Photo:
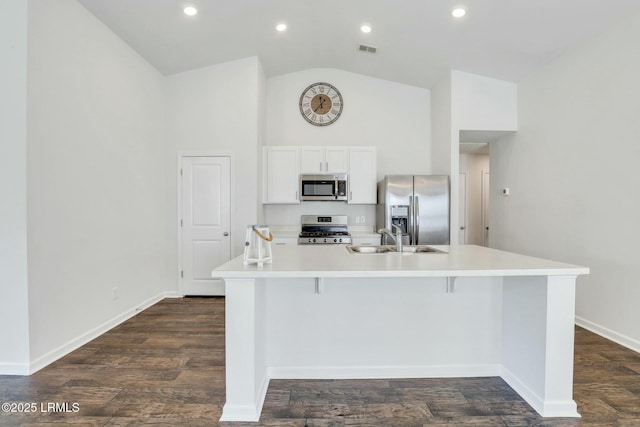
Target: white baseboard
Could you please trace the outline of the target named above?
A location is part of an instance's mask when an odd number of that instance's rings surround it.
[[[193,296],[225,296],[225,284],[224,280],[220,279],[214,279],[212,280],[208,280],[202,283],[197,282],[193,282],[188,284],[181,284],[180,288],[180,292],[184,295]]]
[[[634,339],[625,335],[616,332],[608,328],[590,321],[581,317],[577,316],[575,318],[575,323],[579,326],[605,338],[632,350],[636,352],[640,353],[640,341]]]
[[[485,365],[452,365],[430,366],[380,366],[358,367],[268,367],[268,374],[271,379],[372,379],[397,378],[434,378],[457,377],[482,377],[499,376],[501,372],[501,365],[495,364]]]
[[[531,389],[509,370],[503,367],[500,377],[535,410],[543,417],[570,417],[577,418],[581,416],[577,411],[577,405],[574,400],[560,401],[546,401]]]
[[[181,292],[177,291],[165,291],[164,294],[164,298],[183,298],[184,296]]]
[[[31,361],[27,373],[17,375],[30,375],[36,372],[68,354],[115,327],[165,298],[173,298],[182,297],[176,292],[163,292],[127,310],[121,314],[105,322],[97,327],[66,343],[38,358]],[[2,373],[2,368],[0,364],[0,373]]]
[[[25,376],[30,374],[29,369],[30,369],[29,364],[23,363],[25,364],[13,363],[0,363],[0,375],[8,375]]]
[[[259,420],[261,409],[259,413],[256,405],[230,405],[229,403],[225,403],[223,407],[222,414],[219,421],[224,422],[226,421],[231,422],[258,422]]]
[[[254,405],[234,405],[227,403],[224,405],[221,417],[219,420],[220,422],[229,421],[258,422],[261,414],[262,409],[266,396],[270,379],[267,375],[263,380],[261,387],[258,394],[257,399]]]

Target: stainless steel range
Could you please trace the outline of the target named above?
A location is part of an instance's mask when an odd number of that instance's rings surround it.
[[[351,236],[348,231],[347,222],[347,216],[329,216],[301,215],[301,231],[299,235],[298,244],[351,244]]]

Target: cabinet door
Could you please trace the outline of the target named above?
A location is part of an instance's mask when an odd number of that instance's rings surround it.
[[[325,148],[325,172],[332,173],[344,173],[348,172],[349,168],[349,149],[344,147],[333,147],[329,146]]]
[[[381,236],[373,237],[357,237],[352,235],[352,244],[355,245],[380,245],[381,243]]]
[[[318,146],[312,146],[308,147],[301,147],[300,164],[300,173],[321,173],[325,171],[325,148]]]
[[[375,147],[351,147],[349,151],[349,196],[348,203],[353,204],[377,204],[376,182],[377,174],[377,156]]]
[[[344,173],[348,172],[349,166],[348,160],[349,156],[349,149],[345,147],[319,146],[311,146],[307,147],[301,147],[301,162],[300,173]]]
[[[298,243],[298,238],[296,237],[274,237],[272,243],[272,245],[297,245]]]
[[[263,203],[298,204],[299,200],[298,188],[299,184],[299,148],[290,146],[272,146],[264,148],[263,171],[264,176],[263,199]]]

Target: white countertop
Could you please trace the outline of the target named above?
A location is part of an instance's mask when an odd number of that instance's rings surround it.
[[[404,253],[360,254],[348,252],[344,245],[320,245],[280,246],[272,245],[273,262],[260,267],[256,265],[243,265],[243,257],[239,256],[214,270],[212,276],[218,278],[251,278],[350,277],[469,277],[492,276],[535,276],[560,275],[575,276],[589,273],[589,268],[472,245],[432,246],[448,253],[428,253],[412,254]]]

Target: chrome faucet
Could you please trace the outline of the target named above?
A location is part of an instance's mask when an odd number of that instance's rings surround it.
[[[385,234],[392,238],[396,245],[396,252],[401,253],[403,249],[402,243],[403,231],[401,227],[394,224],[391,224],[395,231],[395,237],[389,229],[385,228],[378,230],[378,233],[385,235]]]

